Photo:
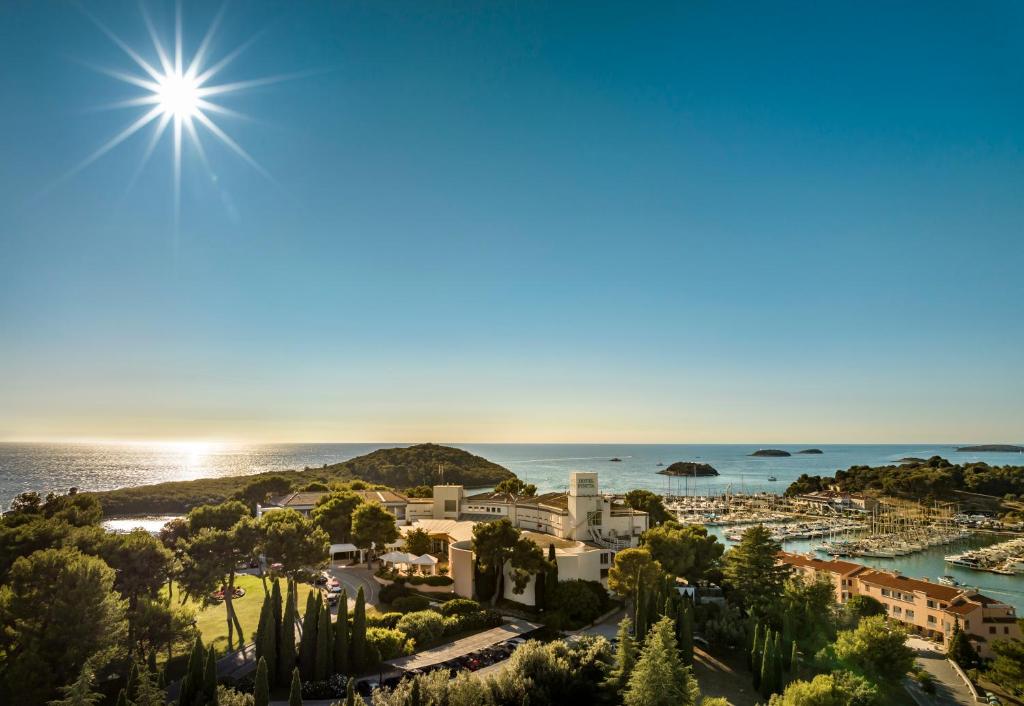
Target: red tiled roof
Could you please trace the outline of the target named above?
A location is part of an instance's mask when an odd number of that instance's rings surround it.
[[[852,574],[866,567],[856,563],[838,560],[822,560],[811,556],[784,552],[780,552],[778,556],[781,561],[792,566],[813,568],[814,570],[835,573],[842,575]]]
[[[964,602],[959,602],[949,605],[945,610],[945,612],[952,613],[959,615],[966,615],[981,607],[979,606]]]
[[[962,593],[962,589],[955,588],[916,579],[913,579],[889,572],[874,570],[868,570],[858,576],[859,580],[863,582],[908,592],[923,592],[927,597],[943,601],[951,601]]]

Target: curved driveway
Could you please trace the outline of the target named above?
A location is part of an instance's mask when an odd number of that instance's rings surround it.
[[[970,706],[976,703],[969,690],[946,659],[946,655],[935,644],[916,637],[909,637],[906,644],[915,651],[916,661],[934,677],[936,693],[930,697],[933,702],[945,706]]]
[[[359,588],[363,588],[366,603],[375,607],[379,605],[379,592],[380,586],[373,577],[373,573],[363,565],[353,566],[341,566],[333,563],[326,571],[340,581],[347,593],[350,609],[354,606],[355,598]]]

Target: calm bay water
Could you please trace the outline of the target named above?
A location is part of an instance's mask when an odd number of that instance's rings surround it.
[[[565,490],[571,470],[599,471],[601,490],[612,491],[646,488],[657,491],[722,492],[731,486],[734,492],[762,490],[781,493],[800,473],[826,474],[858,464],[875,465],[895,464],[903,457],[940,455],[955,461],[981,460],[994,465],[1024,464],[1024,456],[1006,453],[960,453],[954,445],[846,445],[790,444],[781,445],[481,444],[451,444],[505,466],[543,491]],[[65,490],[72,486],[89,491],[177,480],[239,475],[316,466],[343,461],[379,448],[406,445],[401,443],[220,445],[216,444],[91,444],[81,443],[47,444],[0,443],[0,506],[5,507],[15,495],[26,490]],[[671,479],[657,474],[659,462],[668,465],[676,461],[698,461],[711,464],[721,473],[717,477],[694,479]],[[811,447],[823,449],[824,454],[766,458],[749,456],[758,448],[781,448],[792,452]]]
[[[503,465],[544,491],[566,491],[569,472],[576,470],[598,471],[603,491],[624,491],[638,487],[662,492],[721,493],[731,486],[734,492],[762,490],[781,493],[800,473],[826,474],[855,465],[888,465],[908,456],[925,457],[940,455],[955,461],[981,460],[994,465],[1024,465],[1024,459],[1015,453],[957,453],[955,445],[850,445],[788,444],[782,445],[478,444],[450,444]],[[258,445],[150,444],[40,444],[0,443],[0,506],[5,507],[16,494],[27,490],[64,490],[73,486],[89,491],[168,481],[314,467],[346,460],[380,448],[405,444],[280,444]],[[972,537],[961,544],[933,548],[917,554],[893,559],[861,558],[856,561],[932,579],[947,573],[1024,611],[1024,577],[999,576],[944,565],[943,555],[1000,540],[998,536],[985,534]],[[713,465],[720,476],[686,481],[658,475],[658,463],[669,464],[676,461],[697,461]],[[811,447],[823,449],[824,454],[761,458],[749,455],[758,448],[781,448],[792,452]],[[810,551],[820,540],[786,542],[787,551]],[[138,521],[125,521],[116,526],[122,530]],[[712,529],[728,544],[719,528]]]

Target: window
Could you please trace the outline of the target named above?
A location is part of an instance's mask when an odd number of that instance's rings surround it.
[[[454,500],[444,500],[444,512],[457,512],[457,502]]]
[[[1009,631],[1008,627],[1004,626],[1003,630],[1003,634],[1006,635],[1008,635]]]
[[[929,599],[928,601],[927,599],[927,607],[930,608],[935,608],[935,603],[933,600]]]
[[[927,620],[928,624],[932,625],[936,624],[936,620],[935,616],[931,615],[930,614],[927,618]]]
[[[598,526],[602,525],[602,515],[601,511],[593,511],[587,513],[587,520],[588,526]]]
[[[889,590],[884,588],[881,591],[881,595],[885,597],[889,597],[891,594]]]
[[[909,609],[905,610],[905,615],[908,620],[913,620],[914,618],[914,611]]]
[[[990,626],[989,629],[989,634],[996,634],[997,631],[995,626]]]

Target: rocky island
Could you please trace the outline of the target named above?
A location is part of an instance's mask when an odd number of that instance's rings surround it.
[[[787,451],[778,449],[760,449],[749,455],[756,457],[787,457],[791,456],[791,453]]]
[[[816,448],[810,448],[808,449],[801,450],[796,453],[800,454],[823,454],[823,450]]]
[[[995,452],[1018,453],[1024,453],[1024,447],[1007,444],[988,444],[984,445],[978,445],[959,447],[955,450],[959,452]]]
[[[673,463],[669,466],[657,472],[659,474],[676,477],[695,477],[718,476],[719,472],[715,468],[706,463],[688,462],[681,461]]]

